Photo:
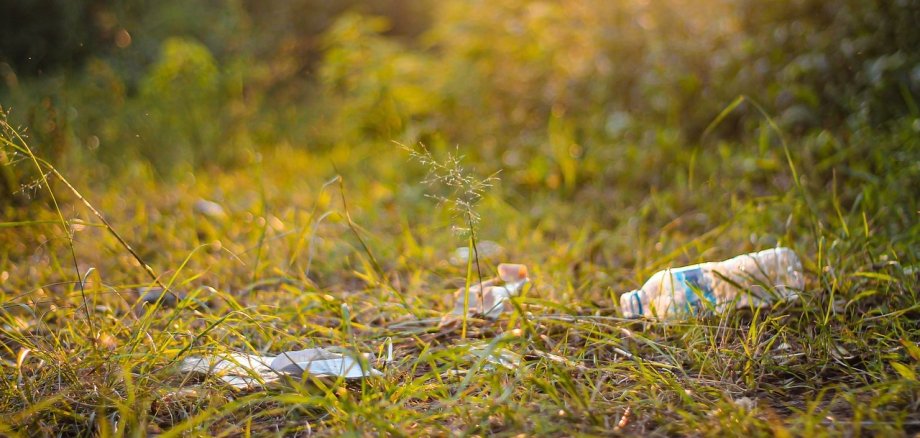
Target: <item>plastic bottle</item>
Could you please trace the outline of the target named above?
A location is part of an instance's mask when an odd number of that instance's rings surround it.
[[[620,298],[620,305],[625,317],[669,318],[701,313],[710,310],[722,312],[729,308],[756,307],[765,305],[776,299],[785,300],[796,298],[805,285],[802,264],[798,256],[789,248],[779,247],[773,249],[742,255],[720,262],[711,262],[660,271],[653,275],[640,289],[625,293]]]

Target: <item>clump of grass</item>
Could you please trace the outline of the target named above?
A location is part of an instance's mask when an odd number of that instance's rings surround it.
[[[443,160],[437,160],[423,143],[415,147],[400,145],[416,161],[427,168],[427,174],[423,182],[429,186],[439,186],[449,189],[449,195],[430,194],[426,195],[437,200],[441,206],[446,206],[452,212],[454,219],[459,222],[452,226],[456,233],[467,238],[468,251],[466,279],[464,291],[468,291],[473,283],[473,267],[475,266],[478,281],[480,285],[477,312],[483,313],[483,289],[481,285],[483,280],[478,251],[476,229],[481,217],[476,208],[486,191],[494,186],[498,181],[498,171],[484,178],[478,177],[463,166],[463,157],[457,148],[455,153],[447,153]],[[469,308],[469,294],[464,292],[463,313],[461,327],[461,339],[466,339]]]
[[[449,209],[458,222],[453,225],[453,229],[458,235],[465,236],[474,235],[481,216],[476,208],[486,192],[499,182],[499,171],[484,177],[480,177],[465,167],[463,162],[465,157],[459,151],[459,146],[453,153],[449,152],[440,160],[435,158],[428,147],[423,144],[413,147],[408,146],[397,143],[418,163],[427,168],[427,175],[421,182],[434,188],[446,188],[449,193],[445,194],[430,193],[426,195],[438,201],[440,205]]]

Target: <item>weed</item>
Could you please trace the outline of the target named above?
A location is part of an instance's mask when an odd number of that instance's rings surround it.
[[[481,179],[463,167],[463,156],[459,154],[459,146],[455,153],[448,153],[443,161],[438,161],[426,146],[421,144],[417,147],[410,147],[399,144],[416,161],[427,168],[427,175],[423,182],[429,186],[443,186],[451,192],[447,195],[428,194],[432,198],[437,199],[440,205],[448,207],[457,222],[453,228],[456,233],[467,237],[468,252],[466,278],[463,290],[468,291],[473,283],[473,267],[475,266],[480,295],[478,300],[479,306],[477,313],[482,314],[486,311],[482,307],[484,302],[482,282],[483,278],[476,237],[476,225],[482,220],[476,208],[486,191],[498,181],[498,172]],[[469,308],[469,293],[464,293],[461,339],[466,339]]]

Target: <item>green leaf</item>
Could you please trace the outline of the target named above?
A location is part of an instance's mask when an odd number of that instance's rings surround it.
[[[896,279],[888,275],[879,273],[871,272],[857,272],[853,274],[852,273],[852,277],[860,277],[872,279],[876,279],[881,281],[892,282],[896,282]]]
[[[920,362],[920,347],[916,344],[905,339],[901,339],[900,342],[906,349],[908,353],[915,361]]]
[[[914,371],[909,367],[905,365],[891,360],[890,364],[904,379],[912,381],[916,381],[916,375]]]

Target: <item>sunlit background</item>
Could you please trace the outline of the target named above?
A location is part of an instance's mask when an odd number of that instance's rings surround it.
[[[633,142],[649,147],[698,141],[706,125],[737,96],[745,94],[760,102],[782,127],[793,132],[879,123],[916,112],[920,81],[916,1],[723,0],[545,1],[371,1],[269,0],[265,1],[15,0],[0,5],[0,99],[14,121],[29,128],[39,147],[59,160],[123,167],[125,160],[146,159],[164,176],[189,166],[240,164],[252,161],[254,151],[283,144],[318,151],[340,148],[389,147],[390,142],[460,145],[478,158],[491,160],[514,172],[530,163],[611,158],[618,143]],[[513,176],[525,183],[565,185],[565,173],[534,170]],[[750,131],[744,110],[722,125],[721,135],[737,136]],[[587,167],[584,172],[603,174],[604,169]]]
[[[878,222],[899,231],[910,226],[913,206],[866,194],[864,183],[878,184],[885,195],[917,178],[915,138],[920,130],[920,9],[915,1],[728,0],[540,1],[367,1],[271,0],[263,1],[19,0],[0,4],[0,101],[11,125],[20,128],[38,156],[51,162],[102,206],[152,261],[173,269],[198,245],[218,243],[230,252],[252,254],[257,265],[231,268],[219,281],[233,284],[255,279],[262,262],[268,270],[305,266],[303,231],[327,209],[339,209],[337,195],[324,184],[339,174],[354,193],[353,216],[381,239],[376,249],[398,266],[412,266],[403,246],[384,243],[410,227],[429,240],[424,256],[436,261],[456,243],[450,209],[432,199],[452,196],[452,188],[425,185],[426,166],[411,159],[404,149],[424,145],[440,160],[453,153],[469,174],[480,179],[499,172],[481,207],[483,238],[499,241],[514,235],[521,254],[592,229],[605,244],[590,256],[600,269],[647,264],[726,222],[748,217],[737,213],[750,201],[761,211],[737,226],[736,246],[751,249],[799,238],[787,216],[807,224],[791,197],[796,184],[833,195],[844,208],[880,209]],[[56,219],[38,174],[21,153],[2,148],[1,203],[9,220]],[[186,218],[198,198],[217,202],[231,213],[235,226],[216,227]],[[352,266],[342,224],[325,243],[331,274]],[[21,257],[49,257],[13,230],[8,244]],[[91,243],[76,247],[88,266],[108,261]],[[622,290],[622,275],[640,282],[641,274],[623,272],[599,282]],[[285,249],[262,254],[264,238],[285,240]],[[784,139],[803,177],[798,182],[783,147]],[[90,213],[72,206],[68,214],[93,222]],[[112,275],[135,280],[137,273],[115,269]],[[47,242],[57,251],[60,235]]]

